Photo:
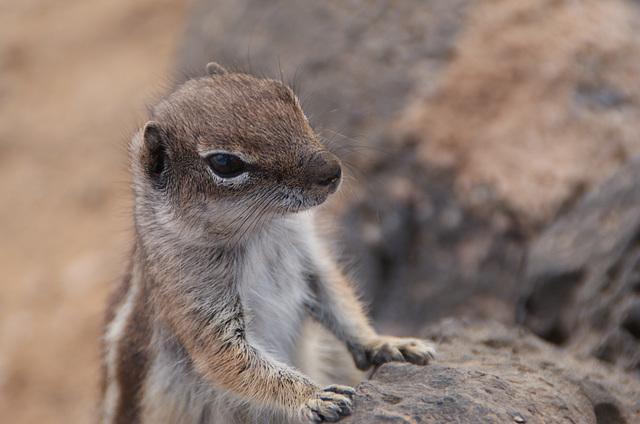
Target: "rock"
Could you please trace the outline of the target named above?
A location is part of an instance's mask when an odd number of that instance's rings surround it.
[[[586,189],[599,184],[612,172],[640,152],[640,102],[640,40],[638,29],[638,2],[615,0],[606,3],[594,1],[518,0],[484,0],[470,10],[462,32],[456,43],[456,54],[442,71],[435,93],[419,96],[401,113],[398,128],[419,144],[418,155],[429,163],[456,168],[456,189],[461,197],[471,201],[476,187],[489,187],[494,199],[505,204],[523,219],[543,224],[554,218],[559,208]]]
[[[514,322],[514,307],[518,294],[516,281],[529,233],[520,226],[515,218],[499,208],[482,210],[467,207],[454,193],[452,176],[436,172],[417,161],[411,151],[397,153],[392,161],[377,161],[375,171],[377,184],[368,186],[362,195],[355,196],[342,218],[342,236],[345,240],[347,257],[357,258],[358,281],[364,281],[376,321],[393,324],[411,332],[418,330],[427,322],[450,316],[471,316],[497,319],[506,322]],[[397,179],[406,182],[402,197],[398,195]]]
[[[627,165],[611,177],[608,181],[587,194],[570,213],[555,222],[532,242],[527,252],[523,275],[524,291],[520,306],[520,321],[543,338],[571,349],[580,354],[590,354],[610,362],[619,362],[628,368],[640,372],[640,183],[640,159]]]
[[[468,322],[457,320],[445,320],[427,330],[427,336],[438,341],[438,358],[428,366],[422,367],[405,364],[385,364],[374,373],[373,378],[358,385],[354,415],[344,418],[341,423],[363,424],[390,423],[533,423],[631,423],[640,421],[640,377],[628,374],[619,369],[592,359],[578,360],[521,328],[510,328],[494,322]]]

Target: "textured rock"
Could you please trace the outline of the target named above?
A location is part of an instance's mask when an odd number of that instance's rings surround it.
[[[521,217],[543,223],[554,217],[559,207],[586,188],[599,184],[611,172],[640,152],[640,56],[640,22],[638,18],[638,3],[625,0],[599,1],[517,0],[483,0],[470,12],[462,33],[456,44],[456,54],[443,72],[437,91],[414,102],[402,115],[399,126],[420,142],[419,153],[427,162],[456,168],[456,186],[462,197],[472,201],[476,190],[489,188],[493,199],[505,203]]]
[[[354,414],[340,422],[369,424],[384,423],[520,423],[539,424],[546,423],[619,424],[640,422],[640,377],[592,359],[578,360],[522,329],[510,329],[494,322],[472,323],[455,320],[446,320],[428,330],[427,335],[438,342],[439,358],[426,368],[404,364],[388,364],[379,368],[371,380],[361,383],[358,387]]]
[[[523,277],[525,285],[520,311],[522,323],[547,340],[566,346],[581,354],[590,354],[611,362],[619,362],[627,367],[640,372],[640,159],[623,168],[601,186],[589,193],[570,213],[559,219],[532,242],[527,254]]]

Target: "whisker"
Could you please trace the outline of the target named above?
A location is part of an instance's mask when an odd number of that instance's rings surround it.
[[[240,224],[234,232],[230,237],[230,240],[234,240],[233,249],[235,249],[240,241],[244,236],[247,230],[248,224],[250,220],[254,219],[254,210],[256,206],[261,205],[262,201],[259,197],[254,204],[248,206],[239,216],[241,220]]]
[[[246,213],[246,217],[243,219],[241,224],[233,235],[232,237],[235,241],[232,248],[235,250],[240,242],[244,237],[248,233],[255,227],[256,222],[266,215],[267,211],[263,208],[271,199],[272,189],[264,192],[261,192],[258,198],[254,199],[254,203],[248,206],[242,214]]]

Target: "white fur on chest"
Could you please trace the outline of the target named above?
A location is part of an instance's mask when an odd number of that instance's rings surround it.
[[[309,262],[312,234],[311,213],[303,213],[281,219],[270,224],[268,229],[264,229],[252,239],[248,245],[242,268],[243,271],[238,282],[238,289],[243,306],[247,328],[247,339],[250,344],[262,350],[277,360],[293,365],[297,342],[301,332],[305,314],[304,303],[309,300],[310,290],[304,276],[309,270],[304,268]]]

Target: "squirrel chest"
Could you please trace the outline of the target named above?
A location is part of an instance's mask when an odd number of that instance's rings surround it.
[[[262,348],[275,359],[294,366],[296,345],[301,334],[303,322],[308,313],[304,306],[312,301],[308,279],[309,270],[306,266],[309,247],[299,233],[310,230],[309,222],[312,217],[307,213],[276,224],[272,223],[269,229],[263,229],[260,234],[247,244],[240,270],[237,287],[242,303],[246,325],[247,340],[255,346]]]

